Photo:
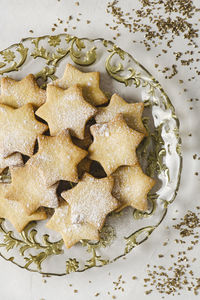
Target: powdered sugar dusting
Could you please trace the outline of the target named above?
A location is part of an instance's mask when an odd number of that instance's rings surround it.
[[[83,93],[86,100],[93,105],[100,105],[105,103],[108,101],[106,97],[99,87],[99,74],[96,72],[83,73],[70,64],[67,64],[63,77],[54,81],[53,84],[54,86],[58,86],[64,89],[65,89],[77,84],[83,89]]]
[[[116,94],[114,94],[111,99],[110,104],[106,107],[104,107],[98,108],[98,112],[96,116],[95,117],[95,121],[96,119],[97,123],[102,123],[111,121],[117,114],[121,113],[128,126],[138,131],[146,134],[146,130],[142,122],[142,117],[143,107],[144,107],[143,103],[128,103],[119,96]]]
[[[62,205],[62,207],[60,207],[56,208],[56,213],[55,211],[56,217],[53,216],[55,222],[57,226],[61,226],[59,225],[63,224],[65,229],[65,224],[68,218],[69,210],[69,209],[68,205]]]
[[[96,125],[96,127],[98,130],[98,132],[100,136],[104,136],[108,137],[110,134],[108,124],[104,123],[106,124],[100,125]]]
[[[134,165],[136,166],[128,167],[120,167],[114,174],[113,172],[113,176],[115,180],[113,191],[113,195],[123,203],[121,204],[126,204],[134,207],[135,208],[143,210],[146,209],[147,205],[147,194],[153,186],[154,184],[154,180],[144,174],[139,164]]]
[[[78,180],[77,166],[82,159],[87,155],[87,152],[75,146],[71,141],[69,133],[64,131],[60,135],[53,137],[42,136],[39,140],[39,151],[33,156],[29,160],[27,164],[36,168],[40,170],[43,175],[44,179],[46,185],[50,186],[60,180],[64,180],[73,182],[77,182]]]
[[[84,216],[81,212],[80,214],[72,214],[71,219],[72,224],[79,224],[84,222]]]
[[[80,182],[76,187],[69,191],[63,193],[63,196],[70,205],[71,209],[71,218],[74,223],[80,223],[82,222],[91,224],[100,229],[102,225],[107,214],[117,207],[117,202],[115,198],[113,198],[111,194],[112,184],[108,179],[96,179],[89,175],[85,175],[84,181]],[[75,222],[78,220],[80,222]]]
[[[59,133],[63,130],[67,128],[71,130],[71,133],[81,139],[85,138],[84,137],[84,132],[85,124],[89,118],[90,118],[96,113],[96,109],[86,102],[82,96],[80,88],[76,86],[74,86],[64,91],[54,86],[48,86],[49,91],[47,93],[47,103],[41,107],[38,111],[38,115],[42,117],[48,122],[51,134],[55,135]]]
[[[34,212],[38,208],[42,206],[53,208],[56,208],[58,205],[58,201],[56,193],[57,184],[50,187],[46,187],[44,180],[41,173],[37,169],[27,165],[13,170],[11,171],[12,178],[12,183],[10,188],[10,192],[12,192],[12,186],[13,190],[12,199],[23,203],[26,207],[29,212]]]
[[[19,109],[13,109],[0,104],[0,108],[2,107],[5,109],[2,111],[0,111],[0,123],[1,127],[0,134],[0,156],[6,157],[15,152],[20,152],[26,155],[32,155],[35,142],[37,135],[43,133],[47,126],[37,121],[34,116],[32,107],[28,105],[23,107]]]
[[[90,158],[100,162],[108,175],[112,174],[119,166],[126,165],[134,165],[137,161],[136,148],[144,135],[128,127],[120,114],[116,118],[107,123],[101,124],[96,124],[91,126],[91,130],[94,140],[89,149]]]
[[[22,157],[20,153],[15,153],[9,156],[10,157],[5,158],[2,156],[0,156],[0,168],[2,168],[2,169],[7,167],[16,166],[21,166],[23,165],[23,161]]]
[[[13,107],[20,107],[28,103],[30,103],[38,107],[44,103],[46,99],[46,92],[38,87],[33,75],[29,74],[29,75],[20,81],[16,81],[10,78],[4,78],[1,89],[2,99],[2,103],[4,103]]]

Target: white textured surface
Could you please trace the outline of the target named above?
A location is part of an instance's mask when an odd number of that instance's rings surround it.
[[[197,87],[198,77],[187,86],[178,84],[178,80],[194,76],[196,75],[187,68],[181,67],[181,72],[171,80],[165,80],[165,74],[158,73],[154,67],[156,54],[154,50],[147,52],[142,44],[133,44],[134,35],[130,33],[126,29],[120,28],[121,36],[116,43],[120,46],[131,53],[151,71],[165,89],[174,104],[177,114],[181,121],[181,130],[183,142],[184,160],[181,186],[176,200],[169,209],[168,214],[162,225],[154,232],[149,240],[130,254],[126,260],[120,260],[113,264],[100,269],[94,269],[79,274],[75,273],[63,278],[47,278],[45,283],[40,275],[30,273],[0,259],[0,298],[4,300],[53,300],[57,299],[61,300],[74,299],[80,300],[103,299],[111,299],[114,294],[119,300],[146,299],[151,300],[161,299],[161,295],[156,292],[146,296],[144,292],[143,279],[146,275],[146,263],[159,264],[158,253],[173,253],[174,240],[177,236],[177,232],[172,227],[172,216],[185,214],[188,209],[192,209],[198,205],[199,195],[200,176],[194,176],[194,173],[199,171],[199,162],[191,158],[194,153],[200,154],[199,124],[200,101],[192,104],[193,110],[189,109],[190,105],[186,99],[199,97],[199,91]],[[57,18],[66,20],[67,16],[82,13],[80,25],[76,30],[69,29],[68,33],[80,36],[85,36],[93,38],[100,37],[112,40],[113,34],[104,24],[111,23],[112,17],[104,13],[107,1],[98,0],[94,1],[88,0],[81,0],[78,8],[73,1],[39,0],[30,1],[22,0],[1,0],[0,19],[1,34],[0,39],[1,50],[19,40],[30,35],[29,30],[34,30],[33,37],[51,33],[52,24],[57,22]],[[113,291],[113,283],[121,273],[123,277],[125,292]],[[183,290],[180,296],[168,296],[167,299],[198,299],[193,294]],[[160,59],[160,64],[163,69],[171,59],[170,52]],[[127,0],[123,5],[125,11],[133,7],[136,1]],[[184,51],[184,41],[178,40],[180,50]],[[197,260],[193,267],[194,271],[198,273],[199,261]],[[161,244],[169,238],[169,245],[164,248]],[[62,26],[53,33],[59,33],[63,31]],[[130,278],[134,275],[139,278],[134,281]],[[200,246],[195,246],[195,252],[198,253]],[[86,25],[86,20],[91,20],[91,24]],[[98,297],[94,296],[97,292],[101,293]],[[187,92],[183,93],[183,88],[187,88]],[[74,289],[78,289],[78,293],[74,294]],[[188,137],[188,133],[192,133],[192,137]],[[106,295],[109,290],[111,295]]]

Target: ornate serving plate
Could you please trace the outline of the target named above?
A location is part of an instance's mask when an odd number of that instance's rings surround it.
[[[149,133],[139,147],[137,153],[145,173],[156,179],[157,184],[148,196],[149,210],[144,213],[128,207],[119,213],[112,213],[107,219],[101,233],[101,240],[97,243],[82,241],[68,250],[63,246],[63,241],[57,233],[49,230],[45,227],[45,221],[29,224],[22,233],[18,234],[7,220],[0,219],[0,255],[5,259],[21,267],[31,271],[54,275],[64,275],[73,271],[80,272],[92,267],[99,267],[112,262],[132,251],[135,247],[145,241],[163,220],[167,212],[167,207],[175,198],[179,185],[182,161],[181,152],[181,142],[179,134],[179,123],[172,104],[157,80],[138,62],[132,56],[109,41],[101,39],[92,40],[87,38],[79,38],[65,34],[54,36],[45,36],[34,38],[27,38],[0,52],[0,76],[9,76],[18,80],[30,73],[34,74],[40,85],[45,88],[47,83],[62,75],[67,62],[74,63],[81,71],[101,71],[101,87],[108,96],[117,93],[129,102],[137,102],[141,101],[145,102],[144,123]],[[0,179],[5,182],[10,180],[9,174],[2,174]]]

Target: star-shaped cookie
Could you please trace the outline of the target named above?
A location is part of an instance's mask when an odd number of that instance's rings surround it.
[[[92,240],[99,240],[99,234],[98,229],[97,229],[93,226],[91,224],[85,223],[74,223],[71,218],[71,214],[69,205],[67,203],[63,201],[60,206],[59,208],[55,209],[55,212],[51,219],[50,219],[46,225],[49,228],[56,231],[61,233],[62,237],[67,248],[69,248],[78,242],[83,239]]]
[[[67,202],[70,206],[71,210],[71,217],[72,223],[88,223],[100,230],[104,223],[107,215],[118,207],[118,202],[111,194],[114,182],[113,177],[108,177],[101,179],[97,179],[87,173],[85,173],[82,178],[77,185],[73,188],[69,190],[62,193],[61,195]]]
[[[109,105],[106,107],[102,107],[98,108],[98,112],[96,116],[95,117],[96,122],[99,123],[103,123],[108,122],[114,118],[118,113],[122,113],[124,119],[129,127],[142,133],[146,135],[147,135],[147,132],[142,122],[142,115],[144,107],[144,103],[128,103],[122,98],[118,95],[114,94],[111,98]]]
[[[120,209],[121,209],[127,206],[131,206],[142,211],[147,210],[148,206],[147,197],[148,192],[152,189],[155,184],[155,180],[151,178],[144,174],[138,162],[133,166],[123,166],[118,168],[112,175],[114,178],[115,184],[114,182],[114,187],[112,192],[115,197],[119,200],[121,204]]]
[[[78,182],[78,177],[77,166],[82,159],[87,156],[87,151],[83,150],[72,143],[70,135],[68,130],[62,132],[56,136],[48,136],[40,135],[38,138],[39,147],[39,151],[33,156],[28,160],[27,165],[33,166],[39,170],[40,170],[43,175],[44,179],[46,185],[50,186],[54,184],[60,180],[64,180],[74,182]]]
[[[21,232],[26,226],[29,222],[39,220],[43,220],[47,218],[47,216],[44,210],[45,209],[41,209],[29,216],[24,209],[24,208],[20,202],[15,201],[11,200],[7,200],[5,195],[8,190],[10,185],[6,184],[0,183],[0,218],[4,218],[9,220],[13,225],[18,232]]]
[[[17,109],[12,108],[6,105],[0,104],[0,156],[6,157],[10,155],[15,152],[19,152],[25,155],[31,156],[33,153],[36,139],[39,134],[41,134],[49,128],[44,124],[36,120],[34,113],[33,108],[31,104],[27,104]]]
[[[84,137],[84,131],[86,122],[96,113],[96,109],[86,102],[83,97],[81,88],[75,85],[71,87],[66,90],[60,88],[52,85],[48,85],[47,90],[47,99],[46,103],[37,110],[36,114],[43,119],[48,123],[51,135],[55,135],[66,129],[70,129],[70,132],[78,138],[83,139]]]
[[[2,173],[5,168],[15,166],[21,166],[23,165],[23,161],[22,156],[20,153],[13,153],[13,154],[5,158],[2,155],[0,158],[0,173]]]
[[[29,74],[29,75],[19,81],[17,81],[11,78],[7,77],[2,78],[1,81],[1,90],[0,103],[5,104],[11,106],[15,108],[18,108],[28,103],[30,103],[35,107],[37,108],[43,104],[46,100],[46,94],[45,90],[39,88],[33,74]]]
[[[107,102],[108,100],[104,94],[101,90],[99,86],[100,76],[99,72],[91,72],[85,73],[80,71],[70,64],[68,63],[64,72],[64,74],[62,78],[58,79],[52,83],[53,85],[58,86],[64,89],[68,88],[73,85],[78,84],[83,90],[83,95],[86,100],[91,104],[95,106],[101,105]]]
[[[114,119],[107,123],[101,124],[97,124],[93,125],[90,129],[94,139],[88,150],[90,159],[100,162],[104,169],[107,175],[112,174],[119,166],[126,165],[133,165],[137,162],[136,149],[139,144],[145,135],[130,128],[123,119],[122,114],[117,114]]]
[[[44,181],[43,174],[41,174],[38,169],[28,165],[22,167],[12,168],[11,173],[12,182],[5,196],[8,200],[12,200],[17,201],[23,206],[28,215],[30,215],[35,212],[38,208],[43,206],[45,207],[56,208],[58,205],[58,199],[56,193],[56,191],[58,184],[56,184],[50,187],[46,186]]]

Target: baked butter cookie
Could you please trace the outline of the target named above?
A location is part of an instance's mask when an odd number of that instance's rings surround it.
[[[71,211],[70,207],[67,203],[63,201],[60,206],[60,207],[55,209],[55,212],[51,219],[48,221],[46,225],[48,228],[58,232],[61,234],[65,244],[66,248],[70,248],[71,247],[81,240],[85,239],[88,240],[99,240],[99,232],[97,228],[92,225],[88,223],[79,222],[79,223],[73,221],[73,219],[71,215]]]
[[[71,87],[66,90],[60,88],[52,85],[47,85],[47,98],[46,103],[37,110],[36,115],[43,119],[48,123],[51,135],[55,135],[66,129],[70,129],[70,132],[78,138],[83,139],[84,137],[84,131],[86,122],[97,112],[96,108],[87,103],[83,97],[81,88],[76,85]]]
[[[95,117],[96,122],[99,123],[103,123],[108,122],[113,119],[116,115],[117,114],[121,113],[128,126],[135,130],[136,130],[146,135],[147,135],[147,132],[142,122],[142,115],[144,107],[144,103],[139,102],[137,103],[128,103],[122,98],[118,95],[114,94],[111,98],[109,105],[105,107],[100,107],[98,108],[98,112]]]
[[[58,207],[58,199],[56,191],[58,184],[56,184],[50,187],[47,187],[44,180],[43,174],[38,170],[32,166],[26,164],[25,166],[21,167],[11,168],[11,174],[12,182],[9,187],[8,191],[6,192],[5,196],[8,200],[12,200],[17,201],[23,206],[25,211],[29,215],[33,214],[38,208],[42,206],[52,208]]]
[[[113,177],[108,177],[100,179],[97,179],[87,173],[85,173],[82,178],[77,185],[73,188],[61,194],[63,198],[67,201],[71,208],[71,218],[74,223],[88,223],[94,226],[100,230],[104,223],[107,215],[118,207],[118,202],[111,194],[114,182]]]
[[[120,202],[120,210],[127,206],[131,206],[139,210],[143,211],[147,210],[148,206],[147,196],[148,192],[152,189],[155,184],[155,180],[144,174],[138,162],[133,166],[122,166],[117,169],[112,175],[115,183],[112,193]]]
[[[45,136],[41,135],[38,137],[39,149],[37,153],[29,159],[26,165],[33,166],[42,173],[46,185],[50,186],[54,184],[60,180],[64,180],[74,182],[78,182],[78,175],[77,166],[86,156],[88,152],[76,146],[72,143],[70,135],[68,130],[62,132],[56,136]]]
[[[47,216],[44,210],[45,209],[41,209],[31,215],[28,215],[23,206],[20,202],[9,200],[6,198],[6,194],[10,186],[10,184],[8,184],[0,183],[0,218],[5,218],[9,220],[18,232],[20,232],[25,228],[28,223],[32,221],[43,220],[47,218]]]
[[[22,166],[24,164],[23,161],[22,155],[19,153],[14,153],[9,156],[5,158],[2,155],[0,158],[0,174],[2,173],[5,168],[15,166]]]
[[[107,175],[112,174],[119,166],[126,165],[133,165],[137,162],[136,149],[139,144],[142,140],[145,135],[130,128],[126,123],[123,118],[122,114],[117,114],[114,119],[113,119],[107,123],[101,124],[97,124],[93,125],[90,129],[94,139],[88,150],[89,152],[89,158],[97,161],[101,163]]]
[[[36,120],[33,108],[31,104],[27,104],[17,109],[12,108],[6,105],[0,104],[0,156],[4,157],[8,157],[10,155],[15,152],[19,152],[25,155],[29,156],[33,155],[34,148],[37,136],[41,134],[49,128],[44,124]]]
[[[80,71],[76,68],[70,64],[68,63],[66,66],[64,73],[62,78],[55,80],[52,84],[61,88],[66,89],[74,85],[78,84],[82,89],[84,98],[92,105],[96,106],[101,105],[109,101],[101,90],[99,86],[100,76],[99,72],[91,72],[85,73]]]
[[[62,204],[55,212],[53,216],[47,224],[47,227],[52,229],[61,233],[67,249],[82,239],[99,240],[99,231],[102,227],[105,221],[107,215],[118,207],[118,202],[111,194],[114,182],[113,178],[109,177],[101,179],[97,179],[87,173],[85,173],[83,177],[75,187],[62,193],[62,197],[68,202]]]
[[[46,91],[38,87],[37,83],[33,74],[30,74],[26,76],[26,77],[19,81],[17,81],[11,78],[7,77],[3,77],[1,80],[1,90],[0,103],[8,105],[15,108],[18,108],[28,103],[32,104],[33,106],[37,108],[43,104],[46,100]]]

